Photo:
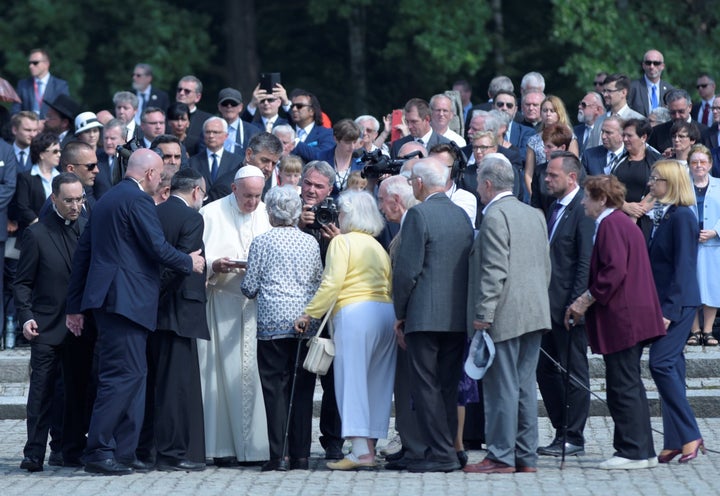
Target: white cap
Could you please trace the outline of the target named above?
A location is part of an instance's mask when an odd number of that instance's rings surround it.
[[[260,177],[264,178],[265,177],[263,173],[258,167],[251,165],[245,165],[240,168],[236,173],[234,180],[236,180],[251,177]]]

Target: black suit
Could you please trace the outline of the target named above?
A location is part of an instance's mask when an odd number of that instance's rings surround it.
[[[57,214],[42,219],[25,230],[13,291],[20,325],[32,320],[37,323],[39,335],[31,341],[31,379],[27,407],[28,439],[24,449],[25,456],[43,459],[51,422],[51,412],[61,361],[63,370],[66,403],[75,413],[65,418],[62,449],[66,459],[77,461],[84,446],[84,437],[87,427],[87,403],[92,357],[92,343],[89,352],[82,355],[76,354],[76,339],[92,342],[92,338],[77,338],[69,336],[65,324],[65,303],[71,270],[71,259],[86,221],[81,218],[67,225]],[[87,333],[92,335],[92,329],[88,326]]]
[[[256,110],[254,114],[252,114],[247,110],[246,106],[240,116],[243,121],[254,124],[256,126],[261,130],[265,130],[265,126],[260,112]],[[287,124],[291,124],[287,118],[287,113],[280,107],[278,114],[273,124],[273,129],[280,125]]]
[[[203,123],[213,115],[209,113],[204,111],[203,111],[196,107],[196,110],[189,115],[190,124],[187,130],[187,136],[192,136],[197,138],[202,142],[203,134]]]
[[[57,97],[62,94],[69,95],[69,90],[67,82],[52,75],[50,75],[42,97],[42,105],[39,111],[39,115],[40,119],[45,119],[49,107],[46,102],[54,102]],[[34,79],[32,77],[19,80],[17,88],[17,93],[21,100],[21,103],[13,103],[12,108],[12,114],[16,114],[20,111],[32,111],[35,100],[35,96]]]
[[[395,141],[391,145],[390,150],[390,154],[393,159],[398,158],[398,153],[401,147],[406,143],[416,140],[416,138],[411,135],[409,135]],[[449,143],[450,140],[440,135],[433,130],[430,138],[429,138],[427,143],[423,143],[423,144],[428,152],[435,145],[441,143]]]
[[[20,237],[24,229],[37,219],[42,208],[47,198],[43,187],[41,175],[33,175],[28,171],[18,175],[14,200],[19,228],[18,237]]]
[[[648,139],[647,143],[662,154],[666,149],[672,147],[672,138],[670,132],[674,122],[675,121],[671,120],[670,121],[660,124],[652,128],[652,132]],[[701,138],[699,142],[711,149],[713,146],[710,141],[709,128],[693,119],[692,122],[697,125],[701,135]]]
[[[186,276],[165,268],[162,273],[162,282],[158,313],[157,331],[149,335],[147,352],[148,360],[147,392],[143,427],[137,452],[139,459],[150,459],[156,454],[158,463],[166,463],[189,459],[196,462],[205,462],[204,430],[202,396],[197,352],[196,339],[210,339],[205,310],[206,297],[205,288],[205,274],[193,274]],[[178,197],[172,196],[156,208],[166,240],[177,249],[187,253],[203,248],[202,238],[204,225],[202,216]]]
[[[577,325],[569,332],[563,327],[566,308],[587,289],[587,284],[594,226],[593,220],[586,216],[582,204],[583,190],[579,189],[576,195],[566,207],[555,223],[555,231],[550,241],[550,253],[552,272],[549,290],[552,330],[542,336],[542,349],[565,368],[570,364],[570,373],[585,386],[589,388],[589,373],[587,355],[587,338],[584,325]],[[588,391],[571,379],[569,390],[565,391],[564,375],[542,352],[538,361],[537,380],[549,417],[556,432],[556,440],[562,440],[564,412],[567,404],[567,441],[578,446],[584,446],[583,432],[589,411],[590,396]],[[551,207],[548,217],[549,222],[557,201]]]
[[[218,164],[218,170],[215,182],[212,180],[210,163],[208,156],[207,151],[203,151],[191,157],[189,161],[189,166],[202,174],[206,181],[206,185],[208,192],[217,183],[229,186],[232,182],[232,176],[240,168],[244,157],[223,150],[221,159]]]
[[[112,186],[114,184],[112,180],[112,174],[109,162],[109,157],[103,149],[99,149],[96,153],[98,160],[98,174],[96,175],[93,187],[93,191],[95,199],[100,199],[104,193],[108,191]],[[115,164],[117,167],[117,158],[114,158]]]
[[[140,105],[139,104],[138,113],[141,113],[145,108],[154,107],[158,108],[165,112],[169,106],[169,98],[168,94],[164,91],[156,89],[152,84],[150,87],[150,95],[147,101],[144,106]],[[138,98],[139,102],[143,102],[139,92],[133,90],[132,92],[134,92]]]
[[[243,159],[245,155],[245,152],[252,137],[260,133],[261,129],[255,125],[250,123],[244,122],[240,119],[233,125],[238,126],[239,122],[242,126],[242,137],[240,129],[236,129],[234,139],[235,145],[231,151]],[[229,128],[228,132],[230,132]]]

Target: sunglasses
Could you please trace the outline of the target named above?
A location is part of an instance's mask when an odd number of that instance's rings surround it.
[[[135,73],[131,76],[138,78],[144,77],[147,75],[145,74],[139,73]]]
[[[697,85],[697,89],[703,89],[709,86],[709,84],[707,83],[705,84],[699,84]]]
[[[193,90],[185,88],[177,88],[177,93],[189,94],[193,92]]]
[[[41,60],[31,60],[28,62],[30,66],[31,65],[35,66],[41,63],[43,61]]]
[[[90,171],[94,170],[97,166],[98,165],[97,162],[96,163],[80,164],[72,164],[78,166],[82,166],[86,167],[87,170]]]
[[[506,108],[510,109],[514,108],[515,104],[511,102],[506,102],[496,101],[495,104],[496,107],[501,108],[505,107]]]
[[[241,105],[239,104],[241,103],[230,100],[226,100],[220,103],[220,105],[224,107],[235,107]]]
[[[646,60],[642,62],[644,63],[643,64],[647,66],[658,66],[663,65],[664,62],[662,61],[650,60]]]
[[[264,99],[259,102],[261,104],[269,104],[273,103],[278,99],[276,98],[266,98],[268,99]]]
[[[291,110],[293,108],[300,110],[303,108],[307,107],[311,107],[311,105],[310,104],[298,103],[294,103],[290,105]]]

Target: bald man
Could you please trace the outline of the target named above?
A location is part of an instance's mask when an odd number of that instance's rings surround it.
[[[149,149],[139,149],[131,155],[124,180],[108,191],[96,205],[75,253],[68,295],[66,324],[75,336],[82,335],[85,313],[92,313],[97,325],[98,389],[90,424],[84,461],[86,472],[107,475],[122,475],[151,470],[150,466],[136,459],[135,453],[143,420],[147,366],[146,359],[146,343],[148,332],[156,329],[160,282],[159,263],[186,275],[192,272],[202,273],[205,261],[198,250],[189,254],[180,252],[166,242],[151,195],[160,183],[163,164],[159,155]]]

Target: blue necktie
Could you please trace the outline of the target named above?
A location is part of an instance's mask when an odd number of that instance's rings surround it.
[[[552,213],[550,218],[548,222],[548,239],[550,239],[552,234],[553,229],[558,219],[558,214],[561,209],[564,206],[558,202],[556,202]]]
[[[656,109],[658,106],[658,100],[657,89],[655,85],[652,85],[651,102],[652,110]]]
[[[217,178],[219,166],[218,167],[217,155],[215,154],[211,154],[212,161],[211,168],[211,181],[214,182]]]

